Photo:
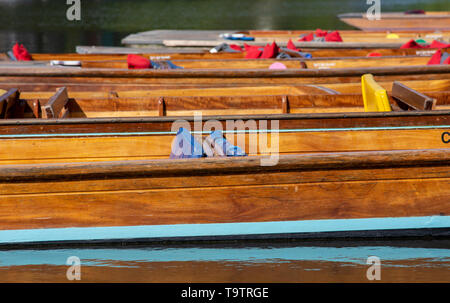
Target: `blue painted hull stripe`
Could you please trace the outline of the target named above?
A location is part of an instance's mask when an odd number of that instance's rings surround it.
[[[348,219],[312,220],[272,222],[228,223],[197,224],[155,225],[133,226],[101,227],[61,228],[17,230],[0,230],[0,243],[7,244],[33,242],[72,241],[106,240],[127,239],[194,237],[227,236],[273,234],[284,234],[307,233],[362,231],[391,230],[437,228],[450,228],[450,216],[428,216],[422,217],[378,218]]]
[[[324,128],[302,129],[285,129],[273,130],[269,129],[261,130],[224,130],[223,133],[263,133],[270,132],[268,133],[276,132],[280,133],[305,132],[320,132],[343,131],[362,131],[385,130],[401,130],[424,129],[450,129],[450,125],[442,125],[438,126],[429,125],[425,126],[415,126],[371,127],[336,128]],[[74,133],[52,134],[18,134],[0,135],[0,139],[15,138],[35,138],[58,137],[84,137],[107,136],[131,136],[154,135],[176,135],[176,131],[162,131],[160,132],[122,132],[100,133]],[[210,134],[210,132],[204,131],[195,131],[191,131],[192,134],[200,134],[205,135]]]

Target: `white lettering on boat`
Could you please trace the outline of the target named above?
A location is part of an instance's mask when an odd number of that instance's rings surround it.
[[[326,69],[337,66],[335,62],[316,62],[318,63],[313,63],[313,65],[315,68],[322,69]]]
[[[435,52],[435,50],[421,50],[419,51],[420,50],[416,51],[416,55],[421,56],[429,56],[434,54]]]
[[[167,60],[171,59],[171,56],[165,55],[167,56],[150,56],[150,60]]]

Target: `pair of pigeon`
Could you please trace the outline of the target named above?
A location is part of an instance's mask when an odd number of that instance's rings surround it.
[[[225,139],[222,132],[218,130],[213,131],[210,135],[203,140],[203,144],[200,144],[189,131],[184,128],[180,128],[172,144],[172,148],[170,156],[171,159],[191,158],[212,157],[245,156],[247,155],[238,146],[234,146]]]

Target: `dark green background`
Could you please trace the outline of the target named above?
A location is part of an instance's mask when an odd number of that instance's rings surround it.
[[[81,21],[67,21],[66,16],[67,5],[65,0],[14,0],[0,2],[2,17],[0,24],[0,45],[1,51],[9,50],[16,41],[23,43],[31,52],[74,52],[76,45],[119,45],[122,38],[131,33],[156,29],[311,29],[317,28],[328,29],[351,29],[335,16],[340,13],[366,11],[368,7],[365,0],[232,0],[87,0],[81,0]],[[440,10],[449,10],[450,0],[382,0],[382,11],[405,11],[411,9]]]

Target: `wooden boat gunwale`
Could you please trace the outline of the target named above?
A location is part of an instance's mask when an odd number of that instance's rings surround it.
[[[364,57],[370,52],[381,52],[385,51],[393,54],[389,56],[411,56],[415,55],[422,56],[424,50],[434,51],[437,49],[385,49],[381,48],[369,49],[355,49],[351,48],[347,49],[332,49],[328,50],[318,49],[308,49],[308,51],[316,60],[323,57],[327,58],[346,57],[346,53],[358,53],[354,57]],[[107,53],[103,53],[81,54],[77,53],[59,54],[34,53],[33,55],[40,61],[60,60],[79,61],[119,60],[127,60],[127,54]],[[163,53],[158,57],[151,53],[142,52],[135,54],[149,58],[152,60],[175,60],[190,59],[189,57],[194,60],[205,60],[225,58],[236,59],[244,58],[246,52],[236,53],[218,53],[209,55],[206,58],[202,57],[202,53],[191,53],[187,54],[181,53]],[[5,57],[3,58],[0,52],[0,58],[6,60],[1,62],[8,62],[9,58]],[[331,55],[323,56],[327,53],[338,53],[335,55],[329,56]],[[183,57],[184,54],[188,58]]]
[[[433,111],[420,111],[365,113],[296,114],[244,115],[237,115],[203,116],[201,126],[203,131],[204,122],[214,120],[220,122],[226,130],[226,121],[248,121],[252,120],[258,122],[267,121],[266,129],[259,131],[280,132],[319,132],[389,130],[423,130],[432,128],[445,130],[450,128],[450,110],[435,110]],[[200,123],[191,116],[165,116],[160,117],[132,118],[78,118],[56,119],[22,119],[0,120],[0,139],[35,138],[45,139],[63,137],[93,137],[142,136],[161,134],[165,135],[176,134],[172,129],[174,121],[185,121],[191,125],[191,129],[195,129],[195,123]],[[275,120],[279,124],[273,124]],[[242,131],[247,132],[244,128]]]
[[[237,115],[207,115],[203,116],[204,119],[215,120],[238,120],[242,119],[265,120],[286,120],[309,119],[318,119],[365,118],[398,117],[406,117],[410,116],[414,117],[431,116],[450,115],[450,110],[434,110],[430,111],[401,111],[379,112],[356,112],[334,113],[320,113],[304,114],[300,113],[278,114]],[[178,120],[185,120],[189,122],[195,122],[195,116],[155,116],[153,117],[117,117],[111,118],[107,117],[89,118],[37,119],[33,118],[27,119],[0,119],[0,126],[7,125],[43,125],[54,124],[58,125],[69,124],[90,123],[88,124],[118,123],[155,122],[153,123],[168,122],[174,122]]]
[[[136,70],[122,69],[94,68],[84,69],[67,67],[59,68],[0,68],[0,77],[5,76],[26,76],[49,77],[79,77],[144,78],[182,78],[187,76],[203,78],[213,77],[226,78],[240,77],[244,78],[263,77],[332,77],[361,75],[365,74],[382,75],[408,75],[416,73],[422,74],[445,73],[450,73],[450,66],[446,65],[418,65],[416,66],[400,66],[378,67],[352,68],[318,69],[295,69],[277,70],[257,69],[235,70],[223,69],[207,70],[209,69],[187,70],[183,69],[167,70]]]
[[[94,162],[35,164],[12,164],[0,165],[0,182],[14,182],[40,180],[77,180],[97,178],[103,178],[112,179],[116,178],[146,176],[155,177],[163,175],[172,176],[187,174],[191,175],[206,174],[236,173],[253,171],[260,172],[299,170],[324,170],[359,168],[404,167],[409,167],[418,165],[431,166],[429,165],[446,166],[450,165],[450,154],[446,148],[437,149],[374,151],[326,152],[288,155],[279,155],[279,162],[273,166],[261,166],[261,159],[265,156],[227,157],[222,157],[191,159],[162,159],[140,160],[104,161]]]

